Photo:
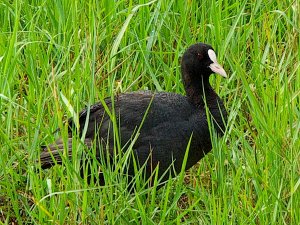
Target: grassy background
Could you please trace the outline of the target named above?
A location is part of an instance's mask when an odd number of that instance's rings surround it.
[[[0,220],[4,223],[18,222],[44,224],[182,224],[300,224],[300,108],[300,47],[300,8],[299,1],[240,1],[172,1],[91,0],[87,1],[69,0],[55,1],[44,0],[16,1],[0,0],[0,166]],[[58,127],[65,129],[64,121],[87,105],[116,93],[147,89],[152,90],[184,93],[180,72],[180,58],[185,48],[198,41],[209,43],[218,51],[219,62],[223,65],[229,76],[227,80],[213,76],[211,83],[224,101],[230,115],[226,135],[220,140],[213,139],[214,150],[187,173],[169,182],[159,191],[142,187],[142,180],[136,194],[126,192],[126,180],[116,172],[106,171],[107,186],[101,187],[93,183],[89,184],[78,176],[78,161],[74,160],[63,167],[57,166],[47,172],[35,168],[41,144],[53,142],[51,133]]]

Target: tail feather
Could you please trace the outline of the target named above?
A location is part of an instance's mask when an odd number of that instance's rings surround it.
[[[66,151],[67,155],[64,155],[65,149],[64,141],[60,138],[56,140],[56,142],[45,147],[43,147],[43,151],[41,152],[40,157],[41,167],[44,169],[49,168],[56,164],[62,164],[62,157],[65,157],[71,159],[72,155],[72,138],[68,138],[67,144],[66,147]],[[92,140],[90,139],[86,139],[85,138],[84,143],[89,149],[92,145]]]

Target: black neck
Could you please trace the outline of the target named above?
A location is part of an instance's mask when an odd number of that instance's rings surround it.
[[[190,102],[198,108],[204,109],[206,105],[207,106],[212,117],[213,125],[217,132],[218,133],[222,135],[225,129],[225,123],[223,122],[227,121],[227,113],[225,108],[221,100],[212,88],[209,82],[209,81],[208,77],[207,79],[200,82],[201,81],[193,81],[193,80],[189,82],[188,83],[186,79],[184,83],[187,97]]]
[[[184,78],[184,85],[187,97],[191,103],[198,107],[203,107],[205,104],[205,99],[207,103],[208,101],[209,103],[210,98],[214,97],[215,93],[212,88],[209,82],[209,78],[208,77],[204,78],[202,76],[198,76],[197,78],[189,76]]]

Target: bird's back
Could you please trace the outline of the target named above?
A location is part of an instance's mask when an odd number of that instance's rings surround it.
[[[186,97],[178,94],[161,92],[157,93],[147,92],[132,92],[134,93],[123,94],[115,96],[112,103],[112,99],[108,98],[105,102],[110,112],[107,113],[101,103],[95,105],[91,107],[86,138],[93,140],[96,139],[100,143],[109,145],[112,155],[115,142],[113,132],[113,126],[118,130],[121,146],[127,145],[138,136],[133,146],[135,154],[139,161],[140,165],[144,164],[148,159],[148,172],[158,164],[161,172],[164,172],[174,160],[175,171],[180,172],[182,163],[189,141],[192,136],[188,159],[186,167],[189,168],[202,158],[205,154],[211,150],[210,137],[206,117],[205,108],[201,109],[191,104]],[[87,109],[80,114],[80,124],[82,130],[87,116]],[[116,126],[113,125],[111,119],[108,114],[112,114],[114,109],[115,120]]]

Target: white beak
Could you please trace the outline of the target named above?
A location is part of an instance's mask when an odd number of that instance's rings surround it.
[[[211,49],[208,50],[208,55],[211,60],[213,63],[209,65],[209,67],[213,72],[218,74],[226,78],[227,76],[226,72],[225,71],[221,65],[217,62],[217,58],[215,52]]]
[[[226,72],[225,71],[221,65],[219,63],[215,62],[209,65],[210,68],[213,72],[218,74],[221,75],[221,76],[226,78],[227,76]]]

